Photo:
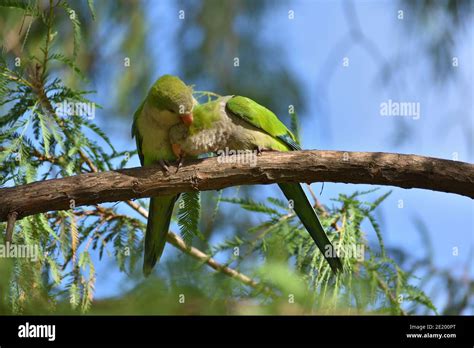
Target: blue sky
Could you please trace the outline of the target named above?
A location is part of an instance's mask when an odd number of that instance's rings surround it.
[[[354,151],[381,151],[423,155],[449,159],[456,153],[461,161],[473,162],[473,155],[457,117],[473,124],[472,96],[473,26],[463,38],[464,42],[452,54],[459,57],[460,66],[452,70],[467,82],[468,89],[461,93],[455,84],[449,83],[442,87],[430,82],[429,60],[419,48],[419,37],[427,34],[420,31],[414,36],[405,34],[411,14],[394,1],[360,1],[355,4],[362,32],[376,47],[380,57],[374,60],[369,51],[347,39],[349,28],[340,1],[290,1],[269,11],[262,29],[258,34],[261,39],[280,47],[283,54],[277,57],[269,56],[265,59],[284,59],[306,92],[307,107],[304,115],[300,113],[303,145],[306,149],[328,149]],[[386,245],[405,248],[415,255],[424,249],[414,220],[424,221],[432,241],[436,266],[456,272],[463,272],[462,267],[470,257],[472,261],[474,221],[474,205],[472,199],[451,194],[414,189],[408,190],[392,187],[381,187],[379,191],[371,195],[372,199],[389,190],[393,192],[377,211]],[[150,1],[149,23],[159,23],[156,33],[147,38],[153,41],[154,52],[148,52],[153,55],[160,52],[154,77],[166,73],[180,74],[176,63],[177,51],[173,49],[176,30],[186,22],[176,20],[178,9],[173,1]],[[96,291],[98,298],[119,293],[127,277],[110,269],[109,261],[99,264]],[[389,100],[421,103],[421,118],[417,119],[380,116],[380,103]],[[373,186],[326,183],[320,200],[327,205],[340,193],[351,193],[356,190],[365,190]],[[119,149],[131,149],[135,144],[129,136],[129,124],[124,123],[107,127]],[[382,62],[400,58],[406,62],[393,72],[398,84],[385,85],[378,79]],[[413,135],[402,145],[394,145],[393,137],[402,122]],[[99,110],[97,120],[101,124],[101,114],[107,115],[106,86],[96,86],[98,101],[105,109]],[[277,194],[274,185],[263,188],[263,192]],[[405,20],[398,20],[396,12],[401,9],[405,11]],[[129,163],[130,167],[140,165],[135,157]],[[288,10],[294,10],[294,20],[288,19]],[[343,57],[349,58],[349,66],[343,67]],[[459,256],[453,256],[453,247],[459,248]],[[372,230],[368,229],[370,238],[376,238]],[[437,298],[434,303],[441,304],[444,298]],[[140,101],[130,100],[131,104],[138,105]],[[211,63],[202,69],[213,69]],[[245,69],[245,62],[241,62],[240,69]],[[318,193],[321,184],[314,184]],[[403,199],[403,208],[397,207]],[[203,90],[207,86],[196,86]],[[173,249],[168,246],[165,253]]]

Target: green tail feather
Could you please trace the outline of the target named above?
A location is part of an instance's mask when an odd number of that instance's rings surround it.
[[[313,208],[308,200],[304,191],[300,184],[281,183],[279,186],[288,200],[293,200],[294,204],[294,210],[313,239],[334,272],[342,271],[342,265],[341,260],[337,257],[326,257],[326,252],[327,246],[330,246],[331,253],[334,250],[332,245],[327,236]]]
[[[169,230],[169,227],[174,205],[179,195],[175,195],[173,196],[166,196],[152,197],[150,200],[149,212],[146,231],[145,242],[145,248],[143,268],[143,272],[145,276],[148,276],[161,256],[166,242],[166,237]]]

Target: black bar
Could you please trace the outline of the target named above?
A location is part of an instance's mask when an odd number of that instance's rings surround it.
[[[405,344],[426,345],[449,344],[450,346],[462,344],[471,346],[474,341],[472,332],[474,327],[472,316],[411,316],[405,317],[387,316],[201,316],[24,316],[0,316],[0,344],[2,348],[14,345],[45,344],[49,345],[118,344],[136,345],[145,344],[221,344],[226,342],[237,344],[253,343],[261,345],[278,343],[287,345],[324,343],[343,344]],[[19,337],[20,328],[23,334],[34,325],[46,325],[55,325],[55,340],[50,342],[47,337],[40,338]],[[406,334],[420,334],[425,337],[411,338]],[[434,338],[433,334],[445,335],[440,338]],[[34,334],[35,330],[27,332]]]

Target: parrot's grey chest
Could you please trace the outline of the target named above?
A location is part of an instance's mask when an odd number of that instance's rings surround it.
[[[234,133],[237,129],[235,125],[226,117],[225,117],[219,121],[215,122],[211,128],[203,130],[185,139],[183,143],[181,143],[182,148],[187,154],[194,155],[198,155],[203,153],[212,152],[222,149],[229,145],[229,140],[232,139]]]
[[[179,144],[181,148],[187,155],[196,156],[205,153],[214,152],[228,148],[229,150],[248,149],[253,148],[256,141],[256,137],[260,132],[241,119],[227,112],[226,107],[227,100],[232,97],[224,97],[219,104],[219,119],[214,121],[210,127],[205,129],[201,129],[194,134],[189,135],[187,129],[184,125],[174,126],[170,133],[170,139],[172,143]]]

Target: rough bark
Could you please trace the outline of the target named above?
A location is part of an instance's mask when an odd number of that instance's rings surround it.
[[[59,179],[48,180],[10,188],[0,189],[0,221],[6,221],[9,213],[17,212],[18,218],[47,211],[70,209],[72,199],[75,206],[90,205],[105,202],[116,201],[196,190],[212,190],[239,185],[267,184],[279,182],[331,182],[398,186],[402,188],[419,188],[458,194],[474,198],[474,165],[469,163],[411,155],[379,153],[330,151],[298,151],[285,153],[275,152],[265,152],[257,158],[255,167],[247,163],[226,163],[220,158],[210,158],[202,160],[189,160],[175,173],[176,167],[171,166],[168,174],[159,167],[133,168],[106,172],[85,174]],[[228,162],[242,157],[225,157]]]

